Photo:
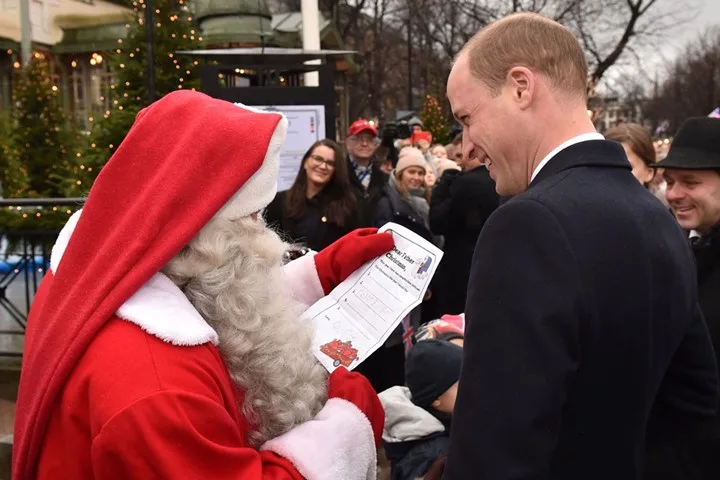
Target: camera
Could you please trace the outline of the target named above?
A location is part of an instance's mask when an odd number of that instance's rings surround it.
[[[406,139],[411,137],[412,129],[406,121],[399,122],[387,122],[383,127],[381,136],[382,140],[381,145],[391,148],[394,144],[395,140],[400,139]]]

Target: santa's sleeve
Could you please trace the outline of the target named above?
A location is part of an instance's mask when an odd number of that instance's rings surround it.
[[[240,429],[222,405],[204,396],[185,392],[162,391],[143,398],[115,415],[103,426],[93,441],[91,454],[95,477],[107,480],[135,478],[209,478],[219,480],[233,479],[254,480],[264,479],[283,480],[303,480],[302,476],[290,461],[270,451],[260,451],[246,446]]]
[[[287,264],[283,268],[283,279],[288,290],[293,297],[307,308],[312,305],[325,295],[318,275],[314,258],[316,252],[311,252]]]

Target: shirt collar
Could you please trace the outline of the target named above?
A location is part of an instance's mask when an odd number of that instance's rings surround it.
[[[555,156],[561,151],[575,144],[582,142],[594,140],[604,140],[604,136],[597,132],[590,132],[592,133],[587,133],[576,136],[566,141],[554,149],[543,158],[543,159],[537,166],[533,172],[531,179],[531,183],[543,167]]]

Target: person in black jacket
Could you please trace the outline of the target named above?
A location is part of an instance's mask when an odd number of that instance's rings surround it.
[[[697,265],[697,277],[700,304],[712,338],[717,359],[720,364],[720,118],[693,118],[687,120],[680,128],[665,159],[654,165],[663,169],[667,186],[666,197],[680,226],[690,232],[691,242]],[[646,480],[699,480],[720,478],[720,415],[710,424],[693,421],[690,429],[683,425],[689,419],[657,409],[651,417],[648,438],[646,473]]]
[[[353,230],[361,226],[361,221],[356,198],[350,186],[346,164],[343,160],[340,148],[334,141],[325,139],[319,141],[312,145],[302,158],[301,165],[295,181],[290,189],[278,193],[267,208],[265,218],[269,226],[276,228],[286,241],[302,245],[315,251],[319,251]]]
[[[643,474],[646,425],[653,405],[671,412],[692,414],[697,421],[712,422],[718,408],[718,371],[710,338],[699,306],[694,261],[683,232],[663,205],[634,178],[622,147],[597,133],[586,111],[587,64],[581,47],[571,32],[554,21],[533,13],[509,15],[485,28],[470,40],[458,57],[448,78],[447,93],[454,115],[463,125],[463,151],[465,158],[479,157],[488,168],[499,195],[512,196],[486,221],[475,249],[468,288],[463,364],[444,479],[638,480]]]
[[[371,226],[375,207],[388,181],[389,175],[383,171],[376,157],[376,153],[380,144],[377,128],[374,124],[364,119],[359,119],[350,125],[345,143],[348,154],[347,161],[347,169],[349,173],[350,183],[354,190],[359,201],[362,226]]]
[[[430,227],[433,233],[444,237],[444,256],[433,280],[433,292],[437,297],[437,307],[440,314],[459,314],[464,312],[472,257],[480,232],[485,222],[498,206],[499,198],[495,190],[495,183],[477,158],[459,162],[463,172],[450,168],[445,171],[433,190],[430,207]]]

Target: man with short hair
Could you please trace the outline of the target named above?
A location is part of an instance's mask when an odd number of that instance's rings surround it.
[[[360,206],[363,225],[368,226],[372,224],[373,211],[389,179],[389,175],[383,172],[381,166],[376,159],[376,153],[380,143],[377,128],[375,124],[365,119],[359,119],[351,124],[347,132],[345,143],[348,154],[348,163],[351,183],[356,190]]]
[[[720,119],[704,117],[690,118],[681,126],[666,157],[653,166],[664,169],[663,176],[667,184],[666,197],[672,211],[681,227],[688,231],[696,261],[699,300],[717,356],[720,352]],[[710,424],[704,424],[688,429],[679,422],[685,418],[660,410],[654,412],[649,424],[646,480],[668,480],[680,478],[684,480],[720,478],[720,417]]]
[[[715,416],[718,400],[717,368],[710,339],[698,305],[693,259],[682,231],[659,202],[635,180],[622,147],[598,135],[586,113],[587,66],[581,46],[569,31],[557,23],[536,14],[516,14],[490,25],[471,39],[459,55],[449,77],[446,91],[454,113],[463,126],[463,153],[466,158],[477,157],[486,165],[500,195],[513,196],[486,221],[475,249],[468,288],[465,350],[445,479],[513,479],[622,480],[642,478],[646,422],[654,401],[671,411],[692,411],[698,418]]]

